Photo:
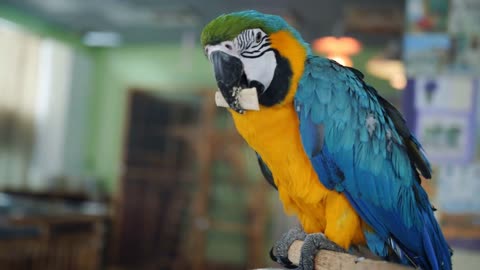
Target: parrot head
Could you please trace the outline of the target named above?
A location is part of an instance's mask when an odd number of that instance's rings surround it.
[[[285,20],[278,16],[265,14],[250,10],[221,15],[207,24],[202,32],[201,39],[205,54],[213,66],[216,81],[219,89],[231,109],[241,114],[245,110],[239,105],[238,94],[241,89],[255,87],[258,95],[260,104],[268,107],[287,102],[292,99],[303,71],[306,57],[311,51],[297,31],[290,26]]]

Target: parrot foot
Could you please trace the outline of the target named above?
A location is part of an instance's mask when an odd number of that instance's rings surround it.
[[[285,234],[281,238],[270,251],[270,258],[280,264],[285,268],[301,270],[315,270],[315,256],[319,250],[328,250],[338,252],[347,252],[335,243],[326,238],[324,234],[320,233],[306,234],[301,228],[293,228]],[[304,242],[301,250],[300,261],[298,267],[291,262],[288,258],[288,251],[292,243],[297,240],[303,240]]]
[[[300,227],[295,227],[283,235],[280,240],[277,241],[270,251],[270,256],[272,260],[282,265],[283,267],[291,269],[296,267],[288,258],[288,251],[291,245],[294,241],[299,240],[303,241],[308,236]]]
[[[315,257],[319,250],[328,250],[337,252],[341,252],[345,253],[346,251],[335,243],[326,238],[325,234],[319,233],[315,233],[311,234],[308,234],[304,240],[304,243],[302,247],[299,265],[297,269],[300,270],[315,270]]]

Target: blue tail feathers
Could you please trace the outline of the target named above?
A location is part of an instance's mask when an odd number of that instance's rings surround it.
[[[398,243],[402,250],[407,260],[416,267],[423,269],[442,270],[451,270],[452,268],[451,255],[452,257],[452,251],[449,246],[434,215],[433,211],[429,204],[422,204],[419,210],[423,221],[423,226],[419,231],[415,230],[416,233],[411,232],[419,237],[418,241],[422,250],[413,250],[406,248],[404,244],[402,243],[404,239],[398,239]],[[420,200],[424,202],[428,202],[428,197],[423,189],[417,189],[418,193],[417,194]]]
[[[431,210],[423,213],[424,223],[425,221],[425,227],[423,228],[422,237],[425,254],[429,264],[427,265],[430,267],[422,267],[425,269],[444,270],[448,270],[452,269],[451,256],[452,252],[445,239],[434,216]]]

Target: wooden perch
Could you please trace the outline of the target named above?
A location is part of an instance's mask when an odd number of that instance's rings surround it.
[[[351,269],[360,270],[407,270],[412,268],[397,264],[387,262],[368,259],[365,259],[355,262],[358,257],[350,254],[330,251],[328,250],[320,250],[315,257],[315,270],[353,270]],[[303,241],[294,241],[290,247],[288,254],[289,260],[296,265],[298,265],[303,244]]]

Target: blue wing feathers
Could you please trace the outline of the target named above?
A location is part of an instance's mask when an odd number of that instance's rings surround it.
[[[367,240],[368,245],[371,251],[378,255],[378,256],[385,257],[388,255],[388,249],[383,239],[379,237],[377,233],[366,231],[365,233],[365,237]]]
[[[316,92],[317,98],[320,103],[324,104],[328,104],[330,102],[331,94],[332,96],[331,92],[333,91],[326,91],[326,93]]]
[[[393,106],[378,95],[375,89],[365,84],[362,79],[363,75],[357,70],[345,67],[326,59],[312,56],[307,61],[304,74],[295,97],[295,105],[297,106],[303,145],[320,180],[328,188],[343,192],[357,212],[373,230],[365,233],[369,247],[380,256],[385,256],[387,247],[396,252],[400,260],[428,269],[451,269],[450,250],[433,215],[427,196],[419,184],[417,169],[427,178],[431,175],[430,165],[420,145],[407,128],[404,119]]]

